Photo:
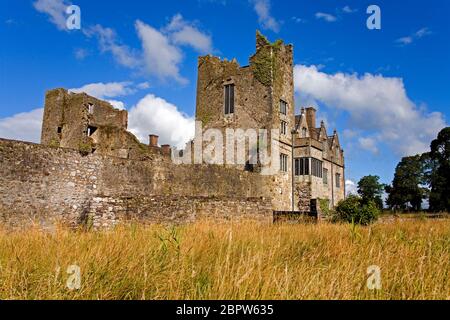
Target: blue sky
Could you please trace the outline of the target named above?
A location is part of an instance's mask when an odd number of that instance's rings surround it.
[[[315,105],[318,109],[319,119],[325,119],[330,135],[336,127],[346,152],[347,179],[356,182],[364,174],[378,174],[384,182],[391,182],[396,164],[402,156],[424,151],[438,131],[448,124],[450,100],[450,22],[450,0],[406,1],[298,0],[294,1],[244,0],[125,1],[47,0],[28,1],[0,0],[0,35],[3,44],[0,50],[0,137],[38,141],[45,90],[58,87],[83,90],[130,111],[130,129],[143,140],[149,133],[159,133],[163,142],[179,144],[191,129],[195,105],[197,56],[209,53],[230,59],[237,58],[241,65],[246,65],[255,48],[255,31],[259,29],[272,40],[280,38],[294,45],[296,106]],[[66,30],[64,9],[72,3],[81,7],[81,30]],[[366,28],[367,6],[377,4],[381,10],[381,30],[370,30]]]

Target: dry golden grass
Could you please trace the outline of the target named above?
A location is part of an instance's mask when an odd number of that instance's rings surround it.
[[[0,299],[450,299],[450,220],[417,220],[398,223],[378,224],[368,228],[329,224],[307,225],[266,225],[247,222],[223,224],[203,222],[171,229],[160,226],[124,226],[108,232],[77,232],[61,229],[51,234],[38,231],[0,232]],[[366,288],[367,269],[371,264],[381,267],[382,289],[373,291]],[[81,289],[72,291],[65,286],[69,275],[65,271],[69,265],[78,265],[81,269]]]

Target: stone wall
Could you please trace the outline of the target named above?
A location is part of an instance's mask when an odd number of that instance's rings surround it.
[[[272,213],[270,200],[266,200],[259,198],[248,198],[218,197],[208,196],[204,197],[186,196],[172,196],[114,197],[96,197],[92,199],[89,214],[92,220],[86,222],[96,229],[114,226],[121,221],[133,221],[143,223],[150,223],[175,224],[192,222],[199,219],[210,218],[216,221],[225,220],[230,220],[249,219],[269,223],[272,221]]]
[[[143,220],[151,222],[182,222],[191,221],[200,216],[247,217],[264,219],[271,214],[270,199],[267,195],[265,177],[258,174],[217,166],[199,165],[174,165],[166,158],[159,157],[145,161],[141,161],[91,154],[84,156],[77,150],[57,148],[22,142],[0,139],[0,220],[10,226],[19,227],[35,223],[45,226],[52,226],[56,221],[74,226],[85,223],[94,222],[97,226],[110,225],[125,218]]]

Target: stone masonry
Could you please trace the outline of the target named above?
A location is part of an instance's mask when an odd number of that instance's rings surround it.
[[[333,207],[345,196],[345,173],[344,156],[336,130],[330,137],[323,123],[317,128],[314,108],[302,108],[300,115],[295,115],[293,60],[293,46],[284,44],[281,40],[271,43],[258,32],[256,38],[256,53],[250,57],[250,65],[242,67],[235,60],[229,61],[210,56],[200,57],[198,63],[196,120],[201,122],[203,131],[213,128],[223,131],[227,129],[278,129],[281,133],[274,138],[280,146],[280,170],[272,175],[260,175],[259,164],[251,167],[248,163],[233,165],[211,165],[206,163],[176,165],[171,161],[172,146],[158,144],[158,136],[150,134],[148,144],[141,143],[134,135],[127,131],[128,121],[127,111],[114,109],[110,104],[82,93],[71,93],[63,88],[47,91],[41,139],[41,144],[36,144],[0,139],[0,219],[5,225],[21,227],[36,223],[45,227],[51,227],[58,223],[106,228],[123,221],[133,220],[151,223],[180,223],[193,221],[201,217],[212,217],[216,219],[235,219],[248,218],[270,222],[274,211],[315,211],[312,205],[324,199]],[[186,147],[193,148],[194,143],[188,143]]]

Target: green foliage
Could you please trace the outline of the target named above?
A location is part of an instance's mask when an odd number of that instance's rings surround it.
[[[210,109],[202,109],[204,110],[199,110],[197,113],[197,118],[196,116],[197,121],[201,121],[203,126],[206,126],[212,119],[212,113]]]
[[[375,176],[370,175],[368,176],[362,177],[358,183],[358,193],[361,197],[364,203],[371,201],[375,202],[379,209],[383,209],[383,203],[382,196],[385,186],[379,182],[380,176]]]
[[[85,142],[81,141],[79,144],[79,150],[82,155],[85,156],[91,153],[92,153],[92,145],[89,141]]]
[[[385,190],[389,195],[387,203],[390,208],[400,210],[407,210],[412,208],[415,211],[420,211],[422,200],[428,197],[430,206],[429,210],[435,212],[446,211],[450,211],[450,126],[441,130],[436,139],[432,141],[430,148],[430,152],[415,156],[402,158],[396,169],[395,175],[392,186],[386,186]]]
[[[50,147],[55,148],[59,147],[60,145],[59,141],[55,138],[53,138],[49,143],[49,145]]]
[[[366,202],[361,198],[351,194],[348,198],[340,202],[339,203],[336,208],[336,220],[341,221],[364,225],[368,225],[376,221],[381,213],[375,202],[371,200]]]
[[[332,219],[334,211],[330,209],[330,200],[328,199],[318,199],[319,205],[320,210],[325,217],[329,219]]]
[[[431,150],[429,154],[428,164],[431,172],[428,174],[429,180],[429,184],[431,188],[429,199],[430,206],[430,210],[435,212],[442,211],[450,212],[450,126],[440,131],[437,138],[431,142]]]
[[[417,155],[410,157],[404,157],[397,166],[392,186],[386,186],[385,190],[389,195],[387,201],[388,206],[393,209],[407,210],[411,209],[415,211],[420,211],[422,202],[427,193],[426,189],[423,186],[426,182],[424,162],[422,156]]]
[[[271,84],[273,75],[273,57],[271,53],[271,47],[263,47],[257,54],[254,58],[252,62],[253,62],[253,71],[255,78],[263,84],[267,86]]]
[[[271,85],[273,81],[277,78],[276,53],[285,43],[280,39],[271,44],[258,30],[257,35],[257,41],[262,47],[252,59],[253,71],[255,78],[263,84],[267,86]]]

